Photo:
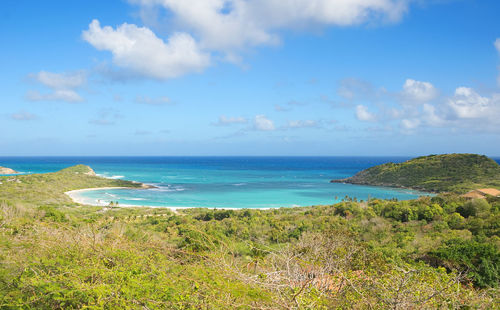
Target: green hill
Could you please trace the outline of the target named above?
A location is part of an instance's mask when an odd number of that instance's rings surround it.
[[[436,192],[443,192],[447,191],[460,193],[473,189],[484,187],[500,187],[500,166],[493,160],[483,155],[469,154],[446,154],[444,155],[433,155],[420,157],[401,163],[388,163],[372,167],[362,171],[350,178],[338,180],[333,180],[331,182],[381,186],[411,188],[425,191]]]
[[[63,203],[72,204],[71,199],[63,193],[68,191],[87,188],[110,187],[128,187],[141,188],[143,184],[129,181],[108,179],[96,176],[94,171],[90,167],[83,165],[77,165],[53,173],[7,176],[0,177],[0,200],[7,200],[19,202],[38,203]]]

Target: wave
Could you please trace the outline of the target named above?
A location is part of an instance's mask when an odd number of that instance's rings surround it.
[[[141,198],[126,198],[125,200],[140,201],[146,200],[147,199]]]
[[[169,185],[165,186],[157,186],[157,188],[151,190],[162,192],[177,192],[186,190],[187,189],[181,186],[174,186]]]
[[[246,183],[236,183],[231,185],[235,186],[243,186],[248,184]]]
[[[109,179],[120,179],[125,177],[121,175],[117,175],[109,177]]]
[[[106,174],[96,174],[96,176],[97,176],[109,179],[121,179],[125,177],[122,175],[114,175],[110,176]]]

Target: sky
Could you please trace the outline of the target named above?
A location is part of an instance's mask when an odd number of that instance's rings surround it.
[[[95,155],[203,156],[207,155],[366,156],[400,155],[405,156],[461,152],[500,156],[500,0],[165,0],[49,1],[3,0],[0,6],[0,156]]]

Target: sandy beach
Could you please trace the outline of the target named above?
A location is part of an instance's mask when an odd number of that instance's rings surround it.
[[[100,203],[92,199],[84,198],[80,194],[84,192],[96,190],[119,189],[131,189],[128,187],[103,187],[99,188],[90,188],[68,191],[64,193],[71,198],[73,202],[84,205],[97,206],[105,207],[109,205],[109,202],[104,201]],[[120,204],[114,207],[133,207],[156,208],[166,208],[174,211],[184,209],[201,208],[227,210],[240,210],[244,208],[224,208],[202,207],[185,207],[163,206],[141,205]],[[266,210],[272,208],[248,208],[255,210]]]
[[[100,204],[94,201],[91,202],[88,198],[87,200],[78,194],[89,191],[97,190],[118,189],[127,189],[127,187],[102,187],[100,188],[91,188],[75,190],[65,192],[66,196],[67,195],[76,203],[87,205],[98,206],[106,206],[109,204],[105,202],[100,203]]]

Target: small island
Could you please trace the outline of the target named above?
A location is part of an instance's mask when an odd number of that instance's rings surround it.
[[[351,177],[344,179],[332,180],[331,183],[347,183],[354,184],[405,188],[437,193],[444,192],[464,193],[470,190],[487,187],[500,187],[500,165],[493,160],[484,155],[470,154],[446,154],[442,155],[432,155],[415,158],[402,163],[388,163],[376,166],[363,170]]]
[[[17,174],[18,172],[12,169],[5,167],[0,166],[0,175],[13,174]]]

